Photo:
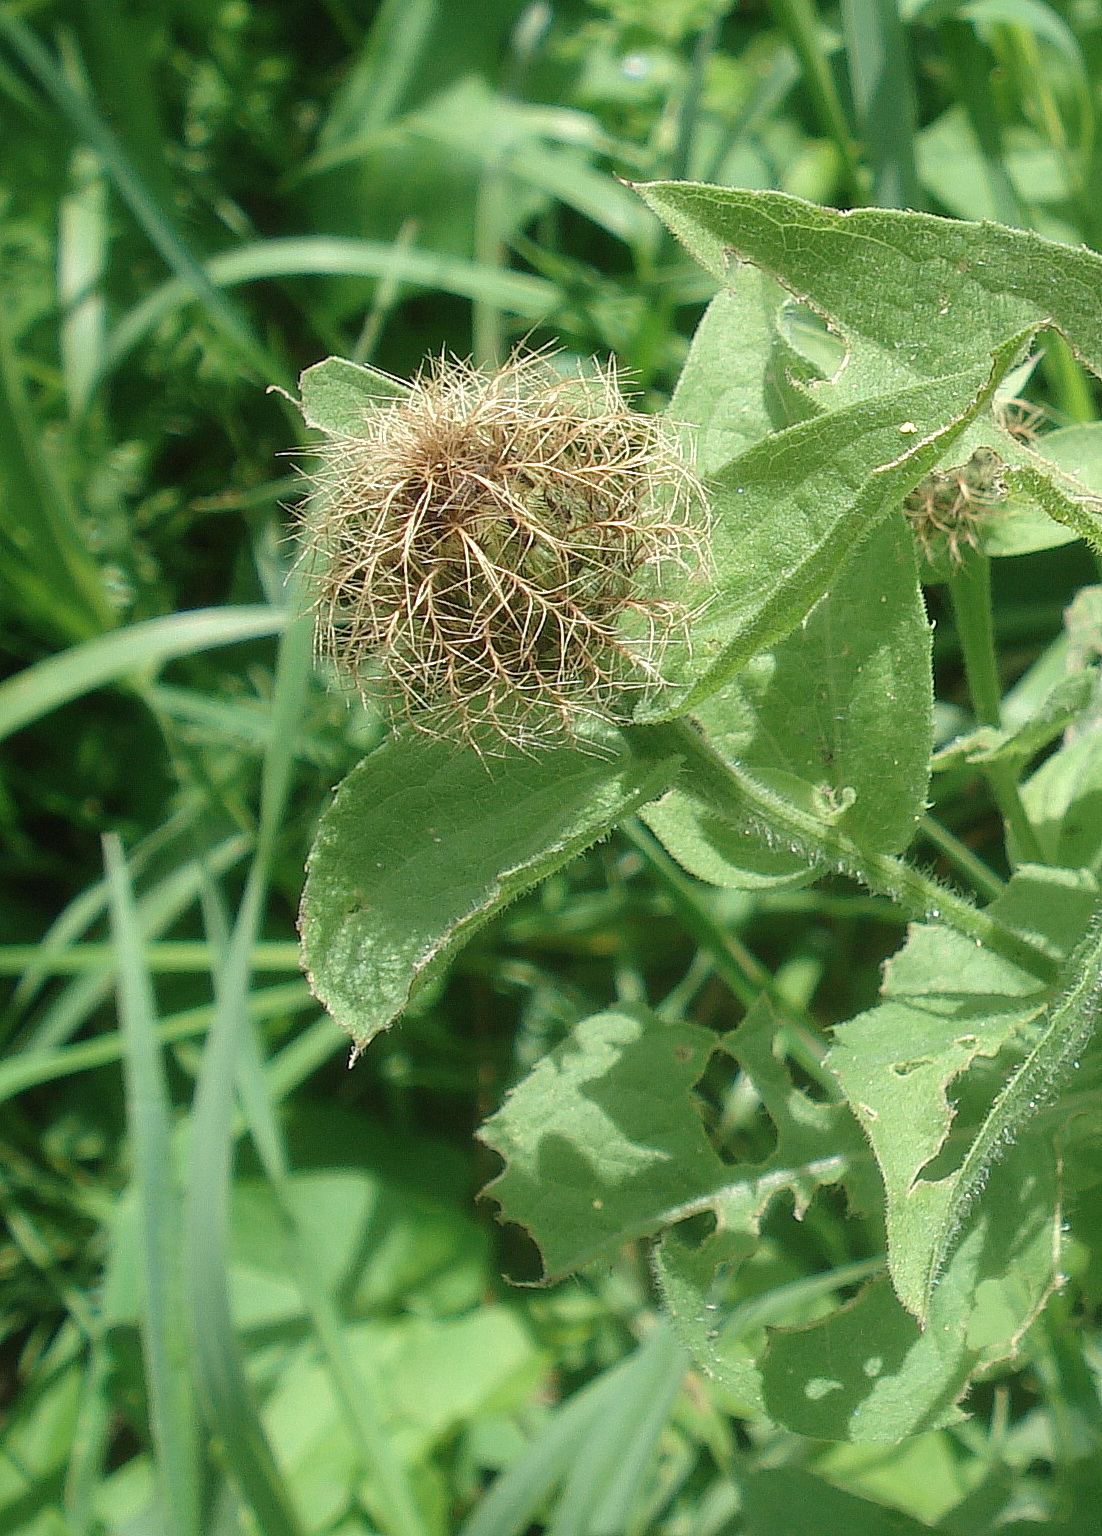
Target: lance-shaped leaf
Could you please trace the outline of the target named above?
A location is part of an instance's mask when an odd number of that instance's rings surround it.
[[[754,192],[696,184],[656,182],[636,189],[699,261],[722,282],[730,282],[744,260],[764,270],[839,328],[851,354],[836,383],[849,399],[968,369],[1001,348],[1010,337],[1048,324],[1060,328],[1088,367],[1102,374],[1102,256],[1024,231],[897,210],[860,209],[839,213],[778,192]]]
[[[396,737],[372,753],[344,780],[322,818],[310,859],[300,918],[305,962],[315,994],[361,1046],[394,1019],[417,989],[439,973],[461,942],[507,903],[606,834],[625,817],[669,786],[677,770],[677,758],[650,760],[630,755],[615,732],[609,731],[589,750],[565,747],[530,757],[518,753],[484,760],[472,750],[413,734]]]
[[[899,1300],[922,1322],[931,1317],[939,1278],[953,1241],[999,1147],[1014,1140],[1048,1071],[1057,1076],[1092,1022],[1102,960],[1098,937],[1080,942],[1098,897],[1094,880],[1083,872],[1026,866],[989,910],[1006,926],[1063,959],[1076,950],[1067,967],[1071,991],[1046,1014],[1052,991],[1009,961],[936,924],[918,925],[887,969],[882,1004],[838,1027],[829,1060],[876,1153],[886,1187],[890,1269]]]
[[[712,596],[694,620],[687,643],[667,656],[663,668],[673,687],[637,713],[639,720],[664,718],[693,708],[727,682],[760,649],[790,633],[836,578],[857,545],[888,513],[897,512],[906,496],[974,416],[984,409],[1022,342],[1018,336],[993,357],[967,371],[822,414],[764,438],[706,480],[712,511]]]

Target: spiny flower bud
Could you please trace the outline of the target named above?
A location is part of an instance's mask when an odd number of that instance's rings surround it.
[[[493,374],[441,359],[415,379],[407,396],[368,409],[360,434],[333,440],[324,453],[305,543],[317,584],[318,647],[363,697],[380,693],[391,714],[432,735],[458,738],[484,753],[573,739],[585,717],[626,718],[630,703],[661,686],[660,660],[669,638],[685,625],[686,607],[669,593],[671,583],[682,587],[701,566],[705,521],[702,492],[665,424],[629,408],[612,367],[563,376],[546,353],[516,357]]]
[[[967,463],[949,471],[932,471],[904,500],[905,515],[928,560],[934,560],[940,547],[947,549],[951,563],[958,566],[962,561],[962,547],[977,547],[984,520],[1007,496],[1002,459],[992,448],[982,446],[975,449]]]

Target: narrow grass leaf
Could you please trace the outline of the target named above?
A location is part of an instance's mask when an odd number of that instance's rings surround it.
[[[251,867],[225,959],[215,976],[215,1015],[201,1065],[192,1118],[190,1173],[185,1211],[187,1295],[197,1376],[211,1425],[220,1438],[231,1474],[263,1536],[301,1536],[306,1526],[272,1454],[246,1374],[230,1308],[228,1283],[230,1207],[233,1156],[235,1091],[243,1030],[247,1029],[251,955],[264,910],[268,878],[291,781],[294,740],[300,728],[311,664],[311,625],[301,616],[286,629],[281,641],[272,702],[272,735],[263,765],[257,851]],[[302,612],[302,595],[293,582],[287,598],[292,611]]]
[[[154,938],[179,918],[195,900],[206,877],[224,872],[239,862],[249,846],[246,837],[236,835],[215,846],[202,858],[188,861],[170,869],[163,879],[152,884],[137,901],[137,913],[143,941]],[[18,1054],[43,1051],[61,1045],[75,1033],[111,991],[115,968],[114,961],[107,969],[78,976],[49,1001],[20,1041]]]
[[[563,301],[560,288],[545,279],[434,252],[393,246],[385,243],[340,236],[297,236],[252,243],[209,259],[203,270],[216,290],[262,279],[320,276],[354,276],[395,280],[499,306],[504,312],[534,321],[546,319]],[[175,277],[150,293],[121,320],[109,337],[104,369],[108,374],[163,317],[196,300],[192,284]]]
[[[88,1040],[55,1049],[28,1051],[0,1063],[0,1104],[30,1088],[119,1061],[123,1053],[121,1035],[107,1031]],[[323,1021],[328,1048],[322,1056],[319,1034],[309,1030],[275,1059],[273,1073],[280,1084],[287,1081],[295,1071],[305,1076],[339,1048],[340,1040],[328,1016]],[[252,990],[249,997],[249,1016],[257,1021],[281,1018],[314,1008],[314,999],[304,981]],[[201,1005],[167,1017],[157,1027],[157,1040],[163,1045],[204,1035],[213,1021],[214,1011],[210,1005]],[[304,1062],[294,1048],[302,1041],[301,1050]],[[289,1060],[278,1071],[286,1055]]]
[[[158,253],[200,302],[213,322],[260,378],[267,380],[280,377],[282,370],[266,353],[240,315],[231,307],[205,273],[143,181],[117,137],[92,102],[81,95],[71,85],[31,29],[7,9],[0,9],[0,34],[83,139],[95,149],[122,198]]]
[[[523,1453],[499,1476],[460,1529],[458,1536],[523,1536],[540,1515],[554,1488],[562,1481],[612,1404],[619,1398],[625,1376],[630,1377],[634,1357],[627,1358],[569,1397],[556,1411]]]
[[[43,451],[41,426],[31,402],[4,310],[0,310],[0,492],[5,498],[5,516],[0,528],[0,567],[11,587],[6,603],[17,600],[33,626],[69,642],[85,640],[113,627],[117,616],[108,601],[98,566],[80,535],[80,522],[70,488],[62,483]]]
[[[853,96],[872,173],[872,201],[884,208],[918,208],[921,198],[915,163],[915,136],[916,112],[906,33],[899,15],[898,0],[842,0],[843,33]]]
[[[274,607],[245,605],[195,610],[142,621],[119,631],[90,640],[26,668],[0,685],[0,740],[85,693],[127,677],[154,672],[171,659],[208,649],[278,634],[286,625],[286,614]]]
[[[121,842],[114,836],[104,839],[105,863],[111,902],[112,932],[119,956],[119,1005],[133,1166],[142,1234],[142,1340],[148,1386],[150,1423],[162,1521],[169,1536],[200,1536],[200,1493],[197,1430],[180,1293],[179,1198],[173,1169],[170,1106],[157,1034],[152,984],[142,956],[142,940]]]
[[[618,1380],[602,1412],[571,1465],[559,1499],[547,1527],[548,1536],[620,1536],[646,1475],[651,1472],[655,1445],[688,1365],[688,1358],[668,1320],[656,1325]]]
[[[376,1504],[386,1536],[428,1536],[428,1529],[420,1514],[406,1470],[386,1427],[386,1407],[376,1382],[356,1370],[349,1357],[336,1307],[300,1226],[291,1190],[290,1169],[275,1112],[275,1084],[264,1071],[254,1030],[243,1029],[238,1069],[242,1100],[253,1140],[280,1212],[294,1276],[345,1423],[356,1444],[363,1473],[374,1483]]]

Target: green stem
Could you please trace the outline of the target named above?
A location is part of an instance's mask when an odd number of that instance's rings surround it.
[[[778,27],[787,37],[801,65],[805,86],[821,123],[838,150],[848,197],[854,206],[865,205],[869,199],[867,181],[820,37],[819,19],[811,0],[770,0],[770,8]]]
[[[966,677],[978,723],[1001,730],[1001,688],[994,634],[989,558],[966,546],[950,575],[949,588],[963,657]],[[986,769],[986,776],[1008,833],[1008,856],[1012,864],[1023,862],[1045,863],[1044,853],[1020,798],[1015,767],[997,762]]]
[[[789,1000],[766,967],[731,933],[718,922],[689,879],[652,834],[634,817],[623,824],[621,830],[650,864],[674,902],[685,925],[714,961],[716,971],[747,1010],[764,994],[788,1026],[788,1038],[793,1057],[835,1099],[838,1095],[838,1083],[823,1063],[826,1047],[809,1017]]]
[[[662,737],[665,750],[676,751],[683,757],[694,793],[728,815],[734,807],[738,821],[756,819],[799,846],[822,852],[838,869],[861,881],[872,890],[890,896],[910,921],[938,920],[997,953],[1049,985],[1058,979],[1058,966],[1051,956],[941,884],[894,856],[866,851],[836,826],[800,809],[752,777],[736,764],[726,763],[688,719],[681,719],[667,726],[651,727],[657,741]]]
[[[977,892],[989,900],[994,900],[1005,891],[1006,886],[972,850],[934,818],[924,814],[919,821],[919,830],[950,862],[972,885]]]
[[[689,72],[678,115],[677,139],[670,165],[670,180],[684,180],[692,168],[692,153],[707,64],[716,47],[729,6],[716,13],[699,33],[694,46]]]

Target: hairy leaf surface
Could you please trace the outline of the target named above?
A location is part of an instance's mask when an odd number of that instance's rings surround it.
[[[1029,1115],[1014,1113],[1023,1106],[998,1094],[1007,1071],[993,1072],[989,1064],[1006,1049],[1018,1058],[1007,1082],[1013,1085],[1035,1050],[1049,1051],[1053,1028],[1071,1037],[1076,1027],[1060,1003],[1040,1026],[1052,992],[1012,963],[933,923],[915,926],[904,949],[888,964],[882,1004],[839,1026],[829,1060],[874,1148],[886,1184],[890,1271],[899,1299],[920,1321],[928,1320],[949,1246],[1001,1142],[1012,1139]],[[1095,883],[1088,875],[1038,867],[1024,868],[990,909],[1006,926],[1063,958],[1079,943],[1098,898]],[[1079,950],[1073,965],[1080,988],[1097,972],[1098,955]],[[1075,1015],[1081,1021],[1084,999],[1073,989]],[[957,1119],[962,1130],[949,1141]]]
[[[345,779],[321,820],[309,864],[301,917],[305,962],[315,994],[361,1046],[394,1019],[417,989],[439,972],[461,942],[507,903],[607,833],[618,822],[670,785],[677,760],[643,761],[629,756],[611,731],[598,752],[566,747],[531,757],[518,754],[484,761],[473,750],[411,734],[394,738],[372,753]]]
[[[720,755],[805,806],[817,799],[863,850],[897,853],[910,842],[925,798],[932,727],[930,634],[916,574],[912,542],[900,519],[882,523],[854,552],[835,584],[794,631],[770,651],[757,656],[734,682],[699,706],[695,718]],[[692,873],[712,883],[745,888],[810,880],[818,868],[813,849],[794,850],[751,817],[739,823],[734,805],[728,813],[695,796],[688,781],[646,808],[643,817],[672,854]]]

